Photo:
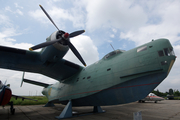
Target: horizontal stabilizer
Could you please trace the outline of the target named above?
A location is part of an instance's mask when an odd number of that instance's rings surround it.
[[[25,79],[23,79],[23,81],[28,83],[40,86],[44,87],[48,87],[50,85],[45,83],[44,83],[31,80]]]
[[[24,79],[25,73],[24,71],[23,73],[21,85],[21,88],[24,81],[25,82],[36,85],[44,87],[48,87],[50,85],[45,83],[44,83],[31,80],[27,79]]]

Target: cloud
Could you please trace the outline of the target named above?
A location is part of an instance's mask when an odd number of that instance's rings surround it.
[[[86,63],[88,65],[89,65],[99,60],[99,55],[97,47],[94,45],[92,39],[88,36],[83,35],[79,35],[79,36],[72,38],[71,39],[72,44],[73,44],[78,51],[79,52]],[[82,65],[82,64],[72,52],[70,49],[67,54],[66,54],[64,58],[67,60],[71,61],[80,65]]]
[[[16,40],[10,37],[18,35],[21,33],[17,33],[17,32],[14,27],[10,20],[7,16],[3,15],[0,15],[0,20],[1,18],[0,25],[4,26],[0,29],[0,44],[3,45],[12,45],[12,42]]]
[[[122,0],[121,1],[117,0],[106,1],[102,0],[91,0],[87,2],[87,8],[86,6],[87,14],[87,21],[86,23],[87,29],[91,30],[95,30],[101,28],[110,28],[112,27],[117,28],[122,30],[133,29],[134,29],[140,26],[144,25],[147,20],[147,17],[143,10],[138,4],[134,4],[130,1]]]
[[[23,12],[18,9],[14,12],[20,15],[23,15]]]
[[[20,7],[18,3],[14,3],[15,7],[18,8],[23,9],[23,7],[21,5]]]
[[[65,24],[67,21],[71,21],[72,22],[74,27],[84,27],[83,20],[84,19],[83,14],[78,13],[81,12],[81,13],[83,12],[78,9],[74,8],[68,9],[63,9],[59,7],[58,7],[55,6],[50,9],[46,9],[46,11],[51,17],[57,26],[62,29],[65,28]],[[44,24],[50,23],[47,19],[46,15],[45,15],[41,9],[37,9],[39,10],[31,11],[29,13],[30,16]]]
[[[167,2],[167,1],[158,5],[152,10],[153,14],[156,14],[155,16],[159,16],[159,17],[161,20],[161,22],[157,23],[150,23],[152,24],[147,23],[147,24],[141,27],[141,26],[135,30],[130,30],[126,32],[122,31],[120,34],[120,38],[123,39],[127,39],[133,41],[138,45],[145,43],[151,40],[151,39],[164,38],[168,38],[171,42],[173,44],[178,41],[180,40],[180,36],[178,36],[180,30],[180,26],[179,22],[180,20],[180,16],[177,16],[180,9],[180,2],[176,1],[172,2]],[[155,13],[154,12],[155,10],[157,12]],[[147,14],[151,14],[152,13],[147,13]],[[162,9],[163,7],[163,11]]]
[[[13,10],[12,11],[10,6],[6,6],[5,9],[5,11],[8,11],[15,14],[23,15],[23,12],[19,9]]]

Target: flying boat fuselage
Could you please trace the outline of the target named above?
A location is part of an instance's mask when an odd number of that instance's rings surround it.
[[[73,106],[84,106],[111,105],[122,104],[131,102],[136,101],[143,98],[155,88],[167,77],[176,58],[169,40],[165,39],[158,39],[128,51],[115,50],[110,53],[106,55],[100,60],[93,64],[87,67],[82,69],[71,77],[67,78],[60,82],[58,82],[43,89],[42,93],[47,96],[48,100],[54,102],[59,102],[65,104],[71,99]]]

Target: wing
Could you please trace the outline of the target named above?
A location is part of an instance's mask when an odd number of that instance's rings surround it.
[[[17,98],[15,99],[20,98],[23,100],[26,99],[30,100],[37,101],[37,100],[32,99],[20,96],[14,95],[12,93],[12,97]]]
[[[36,72],[40,71],[41,67],[40,67],[42,63],[41,64],[40,57],[39,53],[35,52],[31,52],[24,50],[13,48],[8,47],[0,46],[0,68],[10,69],[14,70],[23,71],[23,70],[31,72]],[[40,69],[37,69],[38,68]]]
[[[41,52],[35,52],[19,49],[1,46],[0,47],[0,68],[2,68],[20,71],[31,72],[35,73],[39,73],[52,78],[56,80],[60,81],[69,77],[73,75],[82,69],[83,67],[68,61],[63,59],[58,59],[57,61],[53,62],[42,60],[41,56]]]

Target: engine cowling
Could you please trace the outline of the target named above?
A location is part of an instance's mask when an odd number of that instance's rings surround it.
[[[69,49],[69,46],[62,40],[58,42],[57,42],[52,45],[46,47],[42,49],[41,54],[41,60],[44,61],[54,62],[58,60],[58,59],[62,59]],[[47,41],[53,41],[59,39],[64,33],[64,31],[56,31],[50,35],[46,40]]]

